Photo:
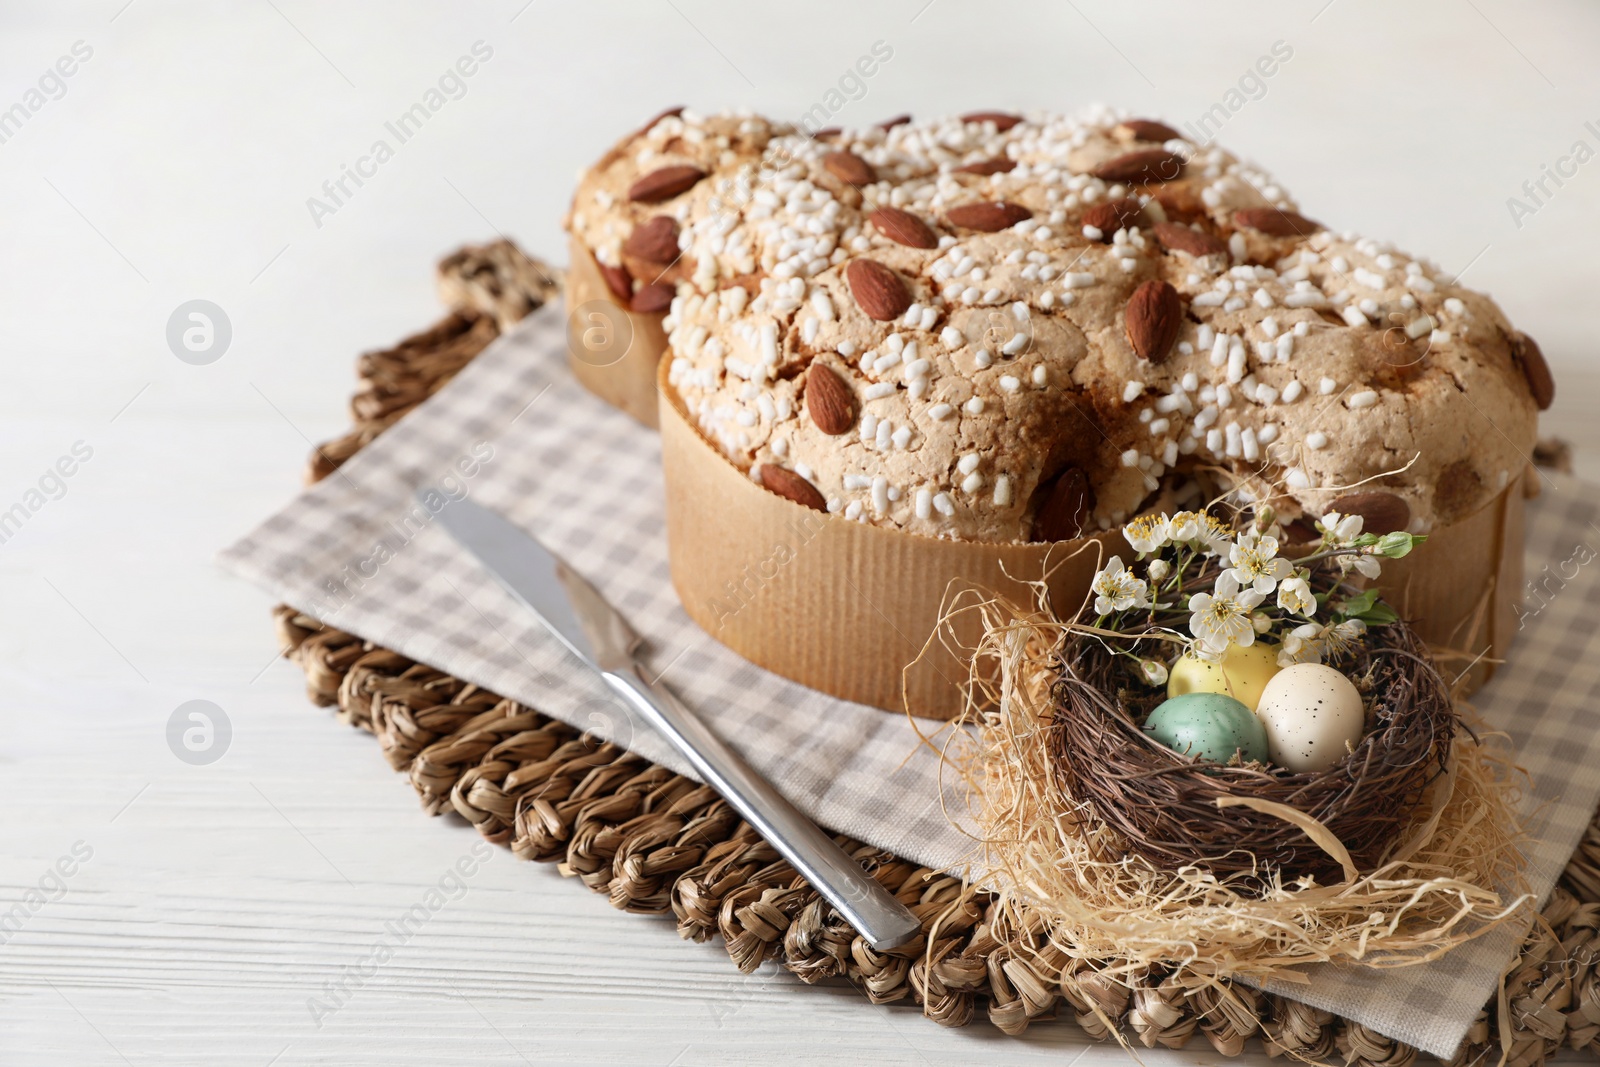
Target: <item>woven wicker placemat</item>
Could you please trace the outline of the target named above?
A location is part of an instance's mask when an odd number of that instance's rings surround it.
[[[927,937],[900,950],[875,952],[709,788],[526,707],[280,606],[274,611],[285,654],[304,669],[311,700],[336,708],[340,720],[373,733],[392,767],[407,774],[429,815],[454,810],[519,858],[553,863],[625,911],[674,914],[682,937],[702,942],[719,935],[735,965],[746,973],[772,957],[806,983],[844,977],[874,1003],[909,1002],[942,1026],[967,1026],[981,1010],[1002,1032],[1019,1034],[1035,1021],[1067,1013],[1093,1038],[1181,1049],[1199,1034],[1223,1055],[1237,1055],[1256,1037],[1269,1055],[1401,1067],[1414,1061],[1417,1050],[1333,1015],[1237,984],[1186,992],[1159,969],[1118,980],[1060,957],[1036,931],[1011,929],[986,895],[950,876],[843,837],[838,839],[923,920]],[[439,263],[439,290],[451,312],[435,326],[357,361],[361,387],[351,400],[352,432],[313,451],[306,480],[318,481],[438,389],[508,327],[559,293],[559,273],[503,241],[458,251]],[[1453,1064],[1537,1065],[1564,1047],[1600,1055],[1600,821],[1600,812],[1506,977],[1503,993],[1486,1005]],[[1539,455],[1560,463],[1565,451],[1550,444]]]

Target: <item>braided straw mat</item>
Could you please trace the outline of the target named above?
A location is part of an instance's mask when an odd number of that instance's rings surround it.
[[[817,894],[707,787],[589,733],[332,627],[287,606],[274,612],[287,655],[304,669],[313,702],[337,706],[340,720],[374,733],[393,768],[407,773],[428,814],[456,811],[520,858],[554,862],[625,911],[674,914],[682,936],[701,942],[719,934],[736,966],[747,972],[774,956],[805,983],[844,977],[874,1003],[908,1001],[940,1025],[966,1026],[982,1007],[993,1024],[1011,1035],[1065,1010],[1090,1036],[1181,1049],[1198,1035],[1223,1055],[1238,1055],[1253,1036],[1269,1055],[1404,1067],[1418,1049],[1299,1001],[1239,985],[1185,992],[1159,969],[1117,982],[1054,953],[1037,930],[1009,928],[986,894],[953,876],[842,836],[839,840],[924,920],[928,938],[885,954],[867,948]],[[1588,829],[1501,983],[1448,1063],[1536,1065],[1562,1049],[1600,1052],[1600,822]],[[440,263],[440,291],[454,310],[436,326],[359,361],[362,388],[350,402],[356,429],[314,451],[307,481],[320,480],[442,386],[504,331],[559,292],[553,273],[505,241],[459,252]],[[1553,444],[1539,458],[1563,466],[1563,449]]]

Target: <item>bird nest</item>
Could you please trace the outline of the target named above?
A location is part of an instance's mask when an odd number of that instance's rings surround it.
[[[1127,851],[1166,871],[1199,864],[1218,875],[1280,873],[1287,879],[1308,874],[1336,882],[1349,863],[1361,871],[1378,866],[1401,839],[1436,779],[1445,772],[1459,723],[1448,687],[1415,634],[1401,621],[1374,628],[1337,666],[1361,691],[1367,711],[1365,734],[1348,755],[1326,771],[1298,773],[1258,764],[1224,766],[1180,754],[1154,740],[1140,728],[1146,716],[1166,695],[1135,676],[1136,659],[1115,653],[1097,636],[1071,632],[1062,651],[1059,676],[1051,689],[1050,741],[1062,789],[1125,840]],[[1343,847],[1330,849],[1329,835]]]
[[[1505,736],[1470,727],[1450,707],[1448,690],[1409,629],[1391,625],[1340,664],[1361,686],[1374,726],[1343,762],[1321,775],[1195,762],[1152,744],[1137,724],[1158,697],[1134,675],[1133,657],[1113,655],[1090,626],[1055,618],[1043,593],[1031,608],[972,591],[949,606],[982,617],[985,636],[973,651],[971,721],[977,731],[950,738],[944,755],[968,783],[981,852],[974,871],[1020,928],[1038,929],[1065,960],[1098,960],[1101,973],[1136,975],[1155,965],[1174,968],[1174,980],[1203,984],[1225,974],[1254,981],[1306,982],[1306,964],[1341,961],[1379,969],[1431,961],[1523,915],[1529,906],[1516,810],[1521,793]]]

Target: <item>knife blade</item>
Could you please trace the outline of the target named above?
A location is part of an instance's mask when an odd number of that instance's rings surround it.
[[[637,657],[641,639],[598,590],[531,535],[495,511],[465,498],[447,503],[435,516],[440,525],[580,661],[599,674],[618,701],[641,717],[685,756],[702,778],[722,795],[877,951],[903,946],[923,933],[920,921],[824,832],[799,811],[658,680],[652,680]]]

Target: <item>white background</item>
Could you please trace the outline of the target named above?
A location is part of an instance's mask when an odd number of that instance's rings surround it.
[[[879,39],[895,53],[836,120],[861,125],[891,114],[1112,104],[1179,123],[1197,118],[1279,39],[1294,56],[1223,128],[1222,142],[1272,169],[1312,217],[1425,254],[1496,296],[1516,324],[1542,341],[1561,388],[1544,427],[1579,444],[1580,473],[1600,474],[1592,332],[1600,269],[1600,162],[1585,165],[1518,227],[1506,202],[1581,139],[1600,150],[1600,10],[1587,3],[1319,1],[1220,5],[813,3],[764,6],[673,0],[608,5],[506,2],[321,4],[298,0],[197,4],[110,1],[0,6],[0,110],[14,104],[79,40],[94,54],[0,150],[0,511],[15,503],[79,440],[94,454],[0,551],[0,912],[81,839],[94,857],[0,949],[0,1061],[7,1064],[683,1062],[1069,1063],[1083,1045],[1072,1023],[1043,1024],[1016,1042],[983,1025],[948,1033],[901,1009],[871,1008],[849,989],[806,989],[785,975],[737,976],[719,946],[680,943],[669,921],[623,915],[550,869],[496,855],[445,910],[319,1030],[306,1004],[477,840],[461,822],[424,819],[373,743],[305,703],[298,670],[275,659],[266,596],[217,572],[210,555],[295,492],[308,445],[343,431],[354,356],[421,328],[437,317],[431,263],[460,243],[506,233],[535,254],[561,258],[560,220],[576,172],[621,133],[671,103],[799,116]],[[319,228],[305,204],[481,39],[494,53],[454,99]],[[200,698],[221,704],[233,724],[231,747],[213,766],[186,766],[167,749],[166,721],[180,702]],[[219,303],[233,323],[232,347],[210,366],[182,364],[165,344],[167,316],[194,297]]]

